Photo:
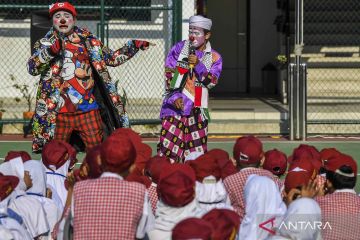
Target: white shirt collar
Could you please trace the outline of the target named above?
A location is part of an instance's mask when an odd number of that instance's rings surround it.
[[[208,41],[204,50],[204,52],[208,53],[211,52],[211,45],[209,41]]]
[[[340,192],[344,192],[356,194],[355,190],[353,189],[338,189],[340,190],[335,190],[334,193]]]
[[[118,174],[110,172],[103,172],[101,176],[100,176],[101,178],[106,177],[113,177],[117,178],[121,180],[123,180],[123,177]]]

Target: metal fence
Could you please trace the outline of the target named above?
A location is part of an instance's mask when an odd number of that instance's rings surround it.
[[[130,39],[140,39],[149,41],[157,45],[146,51],[141,51],[127,63],[115,68],[109,68],[113,81],[119,80],[119,90],[125,89],[128,99],[127,109],[130,119],[136,124],[146,124],[158,121],[164,82],[164,60],[173,43],[181,39],[182,1],[170,0],[78,0],[72,1],[78,12],[77,26],[82,27],[84,26],[101,38],[106,45],[113,49],[117,49]],[[2,83],[0,87],[0,109],[3,110],[2,123],[13,123],[22,122],[22,112],[29,109],[33,111],[35,102],[35,93],[39,77],[33,77],[27,73],[26,63],[30,55],[30,39],[31,17],[34,12],[40,10],[48,11],[48,5],[56,1],[38,0],[29,1],[23,0],[13,0],[12,2],[0,0],[0,48],[1,52],[0,63],[0,75]],[[17,133],[22,128],[14,124],[5,124],[3,131],[7,133]],[[23,95],[15,84],[21,87],[26,86],[27,90]],[[147,127],[141,127],[138,131],[158,131]],[[31,96],[31,101],[27,102],[24,95]]]
[[[359,55],[360,51],[359,47],[360,43],[359,33],[360,29],[360,1],[356,0],[345,0],[341,1],[333,0],[304,0],[304,41],[305,45],[302,57],[308,68],[307,114],[308,124],[308,132],[310,135],[319,134],[344,134],[348,135],[360,133],[360,59]]]

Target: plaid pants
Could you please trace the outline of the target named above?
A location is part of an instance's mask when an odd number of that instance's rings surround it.
[[[191,116],[176,116],[166,117],[162,119],[162,127],[159,142],[157,148],[159,156],[165,156],[171,159],[172,161],[181,163],[184,162],[185,157],[191,153],[196,151],[201,152],[207,152],[207,131],[208,121],[203,119],[201,115],[200,109],[193,109]]]
[[[69,142],[72,132],[75,131],[79,132],[79,134],[85,145],[87,149],[97,145],[101,143],[103,137],[102,122],[100,114],[98,110],[95,110],[87,112],[62,113],[57,114],[55,134],[55,139],[64,141]]]

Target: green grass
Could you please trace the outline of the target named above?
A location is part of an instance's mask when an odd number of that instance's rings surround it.
[[[359,141],[328,141],[324,142],[316,141],[298,142],[282,141],[263,141],[265,151],[275,148],[284,152],[285,154],[290,155],[295,147],[302,143],[313,145],[319,149],[334,147],[340,151],[353,157],[357,162],[360,170],[360,153],[359,149],[360,143]],[[26,151],[30,153],[31,146],[31,142],[0,142],[0,158],[4,158],[7,152],[11,150],[22,150]],[[213,142],[209,141],[209,149],[216,148],[220,148],[228,151],[231,155],[234,142]],[[156,152],[156,142],[150,142],[144,141],[151,146],[153,150],[153,154],[157,153]],[[360,194],[360,180],[357,180],[356,191]],[[78,158],[81,162],[85,154],[79,152]],[[32,154],[33,159],[39,159],[42,157],[38,154]]]

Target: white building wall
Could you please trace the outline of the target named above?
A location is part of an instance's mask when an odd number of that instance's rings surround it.
[[[195,4],[195,0],[183,0],[182,3],[182,39],[187,39],[188,37],[189,19],[189,18],[195,14],[195,9],[196,5]]]

